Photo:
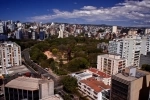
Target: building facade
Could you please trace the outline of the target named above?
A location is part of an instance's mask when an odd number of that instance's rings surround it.
[[[133,66],[133,65],[137,67],[139,66],[140,53],[141,49],[141,41],[142,43],[141,38],[142,37],[134,36],[130,35],[132,36],[127,36],[126,38],[113,40],[114,41],[109,41],[109,45],[108,50],[109,54],[119,54],[122,58],[126,58],[127,60],[127,66]]]
[[[144,35],[146,36],[142,36],[141,49],[141,54],[146,55],[148,51],[149,53],[150,49],[150,35]]]
[[[5,85],[5,100],[38,100],[43,99],[52,95],[54,95],[54,82],[51,80],[42,79],[34,78],[22,77],[18,77],[20,78],[17,78],[11,81]]]
[[[109,100],[148,100],[149,95],[150,79],[150,73],[144,71],[138,70],[135,68],[130,67],[128,68],[124,71],[125,72],[119,73],[117,74],[112,76],[111,85],[111,99]]]
[[[113,75],[118,73],[119,72],[120,72],[127,67],[127,60],[125,58],[121,58],[121,56],[117,55],[110,54],[107,54],[103,55],[99,55],[97,58],[97,69],[109,75]]]
[[[117,33],[117,26],[113,26],[112,29],[112,33],[118,34]]]
[[[87,78],[89,79],[82,80],[78,82],[78,87],[81,92],[83,92],[83,94],[88,96],[90,100],[109,100],[109,94],[110,86],[109,85],[105,85],[102,81],[97,81],[95,78],[91,77],[93,78]]]
[[[98,70],[99,69],[93,68],[88,68],[90,69],[86,70],[87,73],[91,73],[93,76],[91,77],[95,77],[96,80],[104,82],[104,84],[109,85],[111,85],[111,76],[103,72]]]
[[[3,24],[4,23],[0,22],[0,34],[3,33],[4,33],[4,29]]]
[[[5,43],[1,43],[0,46],[0,68],[4,69],[3,70],[3,71],[7,69],[8,68],[15,66],[17,66],[22,65],[21,56],[21,49],[19,45],[14,42],[3,42]]]

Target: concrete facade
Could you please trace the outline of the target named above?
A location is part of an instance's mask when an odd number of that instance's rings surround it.
[[[133,65],[138,67],[139,66],[140,52],[141,48],[141,44],[142,40],[141,42],[141,37],[137,36],[132,36],[133,35],[129,36],[125,37],[127,38],[112,40],[114,41],[109,41],[109,45],[108,50],[109,54],[119,54],[122,58],[126,58],[127,60],[127,66],[133,66]]]
[[[121,58],[121,56],[112,54],[107,54],[103,55],[99,55],[97,58],[97,69],[109,75],[113,75],[116,74],[124,69],[125,69],[125,68],[127,65],[127,60],[125,58]]]
[[[2,74],[3,72],[4,74],[6,69],[14,66],[18,66],[22,65],[21,56],[21,50],[20,46],[13,42],[3,42],[5,43],[1,43],[0,46],[0,62],[1,60],[0,66],[3,70]]]
[[[110,90],[110,86],[109,85],[105,85],[102,81],[97,81],[96,79],[92,78],[87,78],[89,79],[79,81],[78,84],[79,87],[78,87],[81,92],[83,92],[83,94],[88,96],[90,99],[91,100],[108,100],[110,99],[104,96],[107,96],[103,94],[104,92],[109,95],[108,91]]]
[[[24,99],[31,100],[37,100],[42,99],[48,97],[52,95],[54,95],[54,84],[53,80],[42,79],[34,78],[23,77],[19,77],[17,78],[13,80],[12,80],[5,85],[5,99],[8,100],[20,100]]]
[[[132,67],[130,70],[129,68],[130,72],[126,71],[122,73],[118,73],[118,74],[112,76],[112,82],[111,80],[112,84],[110,85],[112,85],[111,90],[111,99],[109,100],[148,100],[149,95],[150,79],[150,73],[144,71],[138,70],[133,70],[131,71]],[[135,71],[135,75],[134,73]]]

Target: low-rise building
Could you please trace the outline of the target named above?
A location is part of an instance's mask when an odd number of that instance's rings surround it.
[[[104,82],[96,80],[94,77],[90,77],[92,78],[85,79],[78,82],[78,87],[79,89],[84,95],[89,97],[89,99],[94,100],[109,100],[109,94],[110,90],[109,92],[110,86],[105,84],[104,83]]]
[[[85,79],[92,77],[92,73],[84,72],[80,72],[82,73],[75,73],[70,76],[77,78],[75,79],[79,80],[77,81]]]
[[[111,83],[111,76],[103,72],[98,70],[99,69],[93,68],[89,68],[89,69],[85,71],[88,73],[89,73],[93,74],[93,78],[94,76],[97,80],[102,81],[107,85],[110,85]]]
[[[25,99],[30,100],[38,100],[48,97],[52,95],[54,95],[54,84],[53,80],[42,79],[36,78],[23,77],[19,77],[17,78],[13,80],[12,80],[5,85],[5,100],[21,100]]]

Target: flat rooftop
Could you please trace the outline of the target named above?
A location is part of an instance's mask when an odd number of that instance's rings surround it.
[[[24,65],[19,65],[21,66],[16,66],[9,68],[7,68],[7,71],[9,75],[13,74],[11,75],[15,74],[20,73],[32,72]],[[0,72],[2,72],[2,68],[1,67]]]
[[[121,56],[117,54],[105,54],[101,55],[97,55],[108,59],[115,60],[125,60],[125,58],[121,58]]]
[[[14,73],[23,73],[30,72],[30,70],[24,65],[19,65],[21,66],[16,66],[9,69],[8,68],[8,73],[12,74],[11,73],[13,74]]]
[[[5,87],[14,88],[19,89],[28,90],[32,91],[40,89],[39,88],[39,83],[40,85],[42,80],[43,81],[42,84],[43,82],[46,83],[51,81],[52,83],[52,80],[47,80],[38,78],[26,77],[19,77],[17,78],[12,80],[5,85]]]
[[[102,81],[98,81],[93,77],[83,80],[80,81],[80,82],[85,84],[95,91],[96,92],[98,93],[105,89],[110,89],[110,86],[109,85],[105,85]]]
[[[84,72],[79,74],[74,74],[80,77],[84,77],[92,75],[91,73]]]
[[[115,75],[117,77],[127,81],[133,81],[142,77],[150,74],[149,72],[144,71],[136,69],[136,75],[135,76],[131,76],[125,73],[119,73]]]

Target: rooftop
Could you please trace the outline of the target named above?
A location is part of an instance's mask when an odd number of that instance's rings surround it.
[[[129,81],[133,81],[142,77],[150,74],[149,72],[144,71],[136,69],[135,76],[132,76],[128,73],[130,72],[125,72],[116,74],[115,76],[124,80]]]
[[[77,74],[75,75],[78,75],[80,77],[85,77],[91,75],[90,73],[84,72],[83,73]]]
[[[102,72],[95,68],[89,68],[88,71],[90,71],[95,74],[103,78],[110,78],[111,76],[106,74],[103,72]]]
[[[30,71],[25,65],[21,65],[19,66],[15,66],[7,69],[7,71],[9,75],[13,75],[19,73],[23,73],[30,72]],[[2,72],[2,69],[0,69],[0,72]]]
[[[8,41],[6,43],[6,41],[2,43],[0,43],[0,46],[5,47],[17,47],[15,46],[19,47],[19,45],[14,42]]]
[[[94,77],[90,77],[92,78],[89,78],[85,80],[81,80],[80,82],[85,84],[91,88],[96,92],[98,93],[105,89],[110,89],[110,86],[109,85],[105,85],[102,81],[97,81]]]
[[[111,59],[116,60],[125,60],[125,58],[120,58],[122,57],[118,54],[106,54],[102,55],[98,55],[102,57]]]
[[[31,78],[27,77],[19,77],[15,79],[10,81],[10,82],[5,85],[5,87],[14,88],[26,90],[31,90],[31,91],[39,89],[39,85],[40,83],[39,82],[43,80],[45,83],[48,82],[53,81],[51,80],[46,80],[37,78],[33,78],[29,77]]]

